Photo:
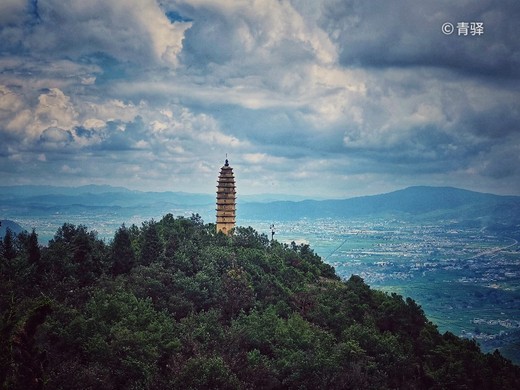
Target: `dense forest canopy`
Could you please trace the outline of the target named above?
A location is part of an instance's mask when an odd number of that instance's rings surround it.
[[[108,244],[84,226],[64,224],[45,248],[39,246],[36,232],[15,234],[8,231],[0,247],[0,382],[3,389],[394,389],[520,389],[520,369],[498,353],[482,354],[475,342],[460,339],[449,333],[441,335],[413,299],[371,290],[358,275],[342,282],[308,245],[284,244],[269,239],[250,228],[237,227],[231,237],[215,233],[215,224],[205,224],[197,214],[187,218],[167,215],[160,220],[119,228]]]

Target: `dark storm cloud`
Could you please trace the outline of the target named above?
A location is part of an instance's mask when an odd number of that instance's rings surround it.
[[[409,135],[403,138],[394,144],[380,147],[352,148],[347,144],[346,149],[363,159],[373,161],[371,169],[375,172],[397,172],[409,174],[443,173],[467,167],[475,154],[481,150],[484,145],[465,142],[464,138],[438,129],[431,125],[422,127],[408,129]],[[370,169],[365,165],[364,170]]]
[[[490,154],[477,163],[480,163],[483,176],[495,179],[503,179],[507,180],[516,177],[520,174],[520,140],[516,139],[516,147],[510,148],[504,148],[500,145],[491,147]],[[518,189],[518,182],[512,182],[510,187]]]
[[[492,0],[457,3],[445,1],[425,2],[418,3],[410,0],[394,1],[375,1],[365,2],[356,0],[348,1],[325,2],[319,23],[327,30],[339,47],[340,61],[345,66],[401,67],[424,66],[455,69],[463,73],[475,73],[496,77],[518,77],[520,73],[520,42],[517,38],[520,32],[518,21],[520,17],[520,4],[514,0],[509,0],[497,2]],[[484,31],[482,35],[471,36],[471,31],[465,36],[459,36],[457,29],[449,36],[442,33],[441,26],[448,21],[456,27],[458,22],[483,22]]]
[[[471,112],[468,116],[468,121],[466,124],[468,130],[477,135],[488,138],[492,142],[496,142],[509,137],[520,132],[520,108],[516,102],[510,102],[505,105],[488,110],[484,110],[476,112]]]

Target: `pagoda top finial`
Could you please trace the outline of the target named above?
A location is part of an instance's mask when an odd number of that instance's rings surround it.
[[[225,165],[226,167],[229,166],[228,157],[227,159],[227,154],[226,152],[226,156]]]

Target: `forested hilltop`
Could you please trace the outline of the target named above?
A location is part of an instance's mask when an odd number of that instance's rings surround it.
[[[249,228],[237,227],[232,237],[216,234],[214,224],[204,224],[199,215],[174,218],[170,213],[158,221],[149,221],[140,226],[120,227],[109,244],[101,240],[84,226],[63,225],[46,247],[39,247],[36,233],[7,234],[0,244],[0,381],[3,389],[393,389],[520,389],[520,369],[497,353],[484,355],[474,342],[460,339],[449,333],[441,335],[412,299],[372,290],[357,275],[343,282],[307,245],[288,245],[273,241]]]

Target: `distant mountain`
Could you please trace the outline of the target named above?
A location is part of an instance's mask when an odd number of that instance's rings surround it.
[[[88,185],[79,187],[37,186],[24,186],[0,187],[0,200],[3,206],[18,206],[23,205],[31,207],[68,206],[74,205],[89,206],[114,206],[125,207],[148,206],[163,203],[182,205],[208,204],[214,202],[214,196],[210,195],[181,192],[149,192],[135,191],[120,187]]]
[[[350,218],[376,216],[390,216],[409,217],[425,219],[441,219],[472,220],[479,219],[487,224],[491,223],[520,224],[520,196],[503,196],[481,193],[449,187],[434,187],[418,186],[379,195],[358,197],[349,199],[316,201],[310,200],[298,202],[285,201],[266,203],[248,203],[242,204],[239,210],[242,218],[251,219],[274,219],[319,218],[335,217]]]
[[[277,201],[294,201],[292,202],[299,201],[307,200],[310,198],[305,196],[300,195],[280,194],[271,194],[263,193],[265,194],[246,195],[242,195],[238,194],[238,199],[236,200],[240,203],[251,203],[249,202],[267,203]]]
[[[19,186],[0,186],[0,199],[14,200],[20,202],[22,198],[24,203],[30,202],[46,204],[65,204],[70,205],[74,204],[91,205],[112,205],[127,206],[153,202],[166,202],[180,205],[213,204],[215,200],[215,194],[191,193],[179,191],[153,192],[147,192],[132,190],[122,187],[115,187],[107,185],[88,185],[77,187],[21,185]],[[257,202],[262,203],[276,201],[301,201],[309,198],[300,195],[278,194],[265,194],[239,195],[239,202]]]
[[[449,187],[437,187],[417,186],[379,195],[367,196],[336,200],[271,200],[275,199],[287,199],[287,195],[272,195],[268,194],[238,197],[238,220],[291,220],[303,218],[339,218],[388,217],[411,218],[425,220],[452,220],[456,223],[469,223],[473,225],[502,227],[520,225],[520,196],[502,196],[482,193]],[[213,194],[190,193],[182,192],[150,192],[132,191],[122,187],[100,186],[91,185],[79,187],[26,186],[0,187],[0,213],[12,217],[18,215],[28,216],[57,214],[64,212],[69,215],[91,211],[113,213],[126,216],[140,214],[145,211],[150,215],[163,215],[167,213],[200,213],[204,219],[213,218],[215,197]]]

